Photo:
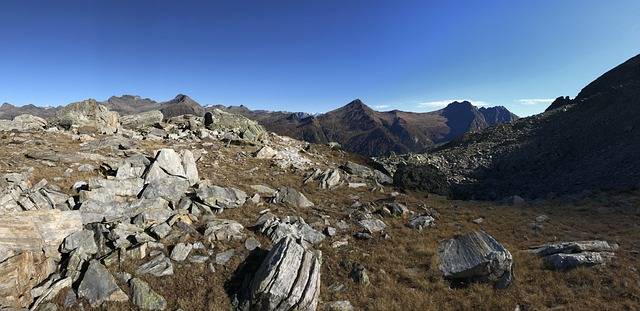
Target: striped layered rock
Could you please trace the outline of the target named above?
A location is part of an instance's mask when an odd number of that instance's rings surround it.
[[[317,307],[321,281],[320,276],[322,255],[320,251],[306,249],[289,236],[280,240],[267,255],[251,282],[249,310],[315,310]]]
[[[505,288],[511,283],[513,276],[512,266],[513,260],[511,253],[491,236],[483,231],[476,231],[442,242],[439,246],[438,253],[440,260],[440,269],[443,273],[444,277],[453,281],[466,282],[489,282],[494,283],[497,288]]]
[[[66,237],[83,229],[80,213],[76,211],[61,211],[53,209],[28,211],[0,215],[0,308],[19,308],[28,307],[34,299],[31,289],[44,281],[55,272],[60,256],[58,249]]]

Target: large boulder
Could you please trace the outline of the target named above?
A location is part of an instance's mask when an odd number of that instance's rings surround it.
[[[100,104],[95,99],[89,99],[84,101],[70,104],[57,112],[55,117],[52,121],[52,123],[66,129],[70,129],[74,127],[89,128],[99,133],[108,134],[112,134],[116,132],[120,126],[119,119],[119,114],[116,112],[109,111],[108,108]]]
[[[466,283],[471,281],[488,282],[494,283],[497,288],[505,288],[511,283],[513,276],[512,266],[513,260],[511,253],[499,243],[491,236],[483,231],[476,231],[442,242],[439,246],[438,253],[440,260],[440,269],[446,278],[454,281]]]
[[[163,121],[164,117],[161,111],[157,110],[151,110],[153,111],[148,111],[130,115],[127,115],[120,117],[120,122],[123,127],[129,129],[140,129],[146,127],[152,126],[159,123]]]
[[[306,249],[292,238],[287,237],[280,240],[267,255],[255,274],[250,286],[250,298],[249,305],[251,310],[315,310],[317,306],[321,280],[320,276],[322,257],[321,252]]]

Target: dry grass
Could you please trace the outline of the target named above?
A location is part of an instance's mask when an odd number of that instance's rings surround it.
[[[359,196],[361,202],[375,205],[378,200],[389,198],[390,188],[385,193],[371,192],[365,189],[349,189],[344,187],[331,191],[318,189],[316,184],[302,185],[303,175],[298,172],[281,172],[271,167],[269,161],[253,159],[250,154],[256,147],[215,145],[205,147],[208,152],[198,164],[201,176],[217,184],[238,187],[252,194],[250,184],[265,184],[272,187],[293,186],[303,191],[318,206],[309,209],[293,210],[287,207],[267,204],[260,206],[248,204],[238,209],[225,211],[220,217],[237,220],[247,227],[254,222],[260,210],[269,208],[278,216],[301,215],[311,224],[321,223],[326,215],[332,225],[341,218],[353,224],[351,230],[326,239],[318,248],[323,252],[321,303],[336,300],[350,300],[358,310],[513,310],[518,306],[523,310],[563,309],[568,310],[636,310],[640,308],[640,193],[605,194],[582,200],[533,202],[519,206],[505,206],[490,202],[452,201],[445,198],[414,193],[401,194],[397,199],[418,213],[422,205],[434,208],[441,214],[436,227],[419,231],[410,229],[403,218],[385,218],[390,239],[357,240],[351,236],[358,230],[348,216],[353,194]],[[453,288],[440,276],[436,251],[438,242],[478,228],[487,231],[510,250],[515,259],[515,282],[506,290],[496,290],[486,284],[475,284],[462,288]],[[231,248],[236,249],[236,255],[227,267],[217,266],[213,273],[203,264],[176,263],[174,276],[158,278],[143,276],[144,280],[168,300],[170,310],[227,310],[231,308],[231,299],[227,288],[237,268],[248,254],[240,242],[216,244],[215,253]],[[605,266],[558,272],[546,269],[539,258],[524,251],[529,246],[553,241],[602,239],[619,243],[621,247],[612,263]],[[30,142],[11,144],[6,136],[1,140],[5,148],[0,149],[0,171],[13,171],[22,165],[37,167],[34,179],[62,176],[63,167],[44,168],[39,162],[16,157],[31,148],[42,148],[42,143]],[[368,271],[372,283],[366,287],[356,284],[348,278],[350,261],[361,263]],[[313,158],[321,167],[330,162],[342,163],[353,156],[314,145],[326,158]],[[74,153],[77,143],[54,135],[43,139],[49,148]],[[540,232],[533,230],[529,224],[542,213],[551,217]],[[75,176],[55,183],[65,190],[76,180],[89,176]],[[112,270],[133,272],[140,262],[129,262]],[[150,153],[161,145],[154,143],[141,142],[139,147]],[[108,304],[104,308],[108,310],[126,310],[132,307],[126,304]],[[349,239],[348,246],[333,249],[330,243],[345,238]],[[344,284],[344,290],[334,293],[330,288],[337,283]],[[175,149],[188,148],[197,149],[203,146],[172,145]],[[258,233],[257,237],[267,249],[270,243]],[[484,221],[480,226],[470,221],[483,216]],[[60,303],[64,296],[63,292],[57,299]],[[122,289],[129,290],[124,283]]]

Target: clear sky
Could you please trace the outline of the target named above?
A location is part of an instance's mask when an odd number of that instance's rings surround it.
[[[183,92],[203,104],[245,105],[257,109],[321,112],[331,110],[357,98],[380,110],[398,109],[416,111],[430,111],[453,99],[468,99],[482,105],[504,105],[521,116],[543,111],[552,98],[563,95],[575,96],[582,87],[607,70],[640,52],[640,1],[636,0],[436,1],[352,1],[346,0],[298,1],[86,1],[24,1],[2,0],[0,6],[0,101],[16,104],[58,105],[89,98],[103,100],[112,95],[133,94],[165,101]]]

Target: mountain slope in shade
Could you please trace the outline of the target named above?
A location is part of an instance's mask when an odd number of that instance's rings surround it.
[[[480,130],[499,123],[512,121],[519,118],[502,107],[486,108],[479,109],[468,102],[454,102],[443,109],[427,113],[415,113],[396,110],[384,112],[374,111],[360,100],[356,99],[345,106],[318,116],[312,116],[307,114],[283,112],[252,111],[243,106],[224,108],[255,120],[267,127],[270,131],[315,143],[326,143],[334,141],[340,143],[345,150],[369,156],[375,156],[396,153],[420,152],[437,145],[458,137],[470,131]]]
[[[562,103],[545,113],[522,119],[510,124],[503,124],[481,132],[467,135],[411,162],[418,165],[429,163],[437,165],[441,172],[449,177],[454,195],[461,198],[495,199],[515,195],[533,198],[557,194],[576,193],[592,190],[627,189],[640,186],[640,94],[640,54],[604,74],[586,87],[572,100],[561,98]]]

